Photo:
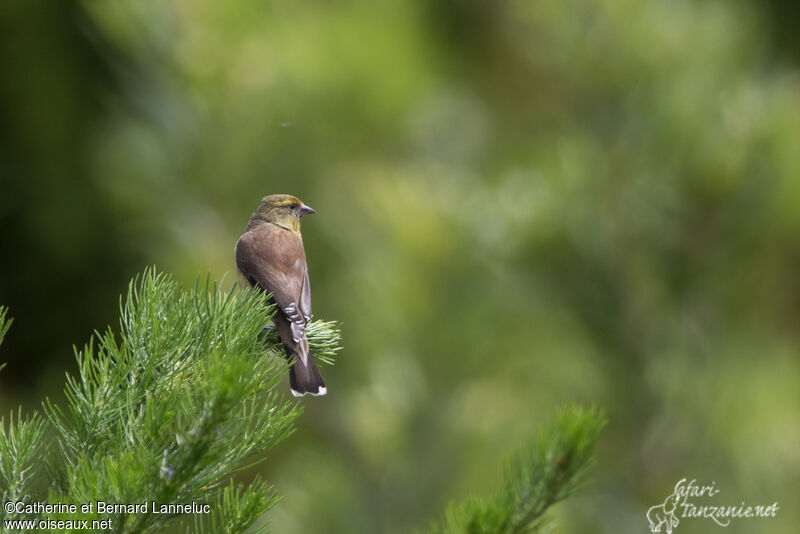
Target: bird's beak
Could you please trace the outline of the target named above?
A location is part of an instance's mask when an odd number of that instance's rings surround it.
[[[316,211],[312,208],[304,204],[302,204],[299,211],[301,217],[305,215],[310,214],[316,213]]]

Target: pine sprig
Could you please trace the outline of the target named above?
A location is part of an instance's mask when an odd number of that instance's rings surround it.
[[[215,534],[233,534],[242,532],[249,528],[248,534],[264,534],[269,531],[267,523],[257,526],[253,526],[253,518],[258,516],[264,503],[268,503],[269,508],[279,501],[273,487],[263,482],[258,477],[247,487],[232,482],[219,493],[215,510],[211,514],[210,518],[205,522],[196,519],[192,530],[186,530],[187,534],[203,534],[207,532]]]
[[[305,331],[308,341],[310,350],[316,361],[320,361],[333,366],[336,352],[340,350],[341,334],[340,329],[341,323],[334,321],[326,321],[316,320],[309,323]],[[281,342],[278,332],[275,328],[270,327],[263,329],[262,333],[267,341],[279,347]]]
[[[542,532],[548,521],[546,513],[551,506],[575,493],[585,481],[586,475],[591,465],[592,453],[599,434],[606,423],[604,415],[596,409],[585,409],[578,407],[569,407],[559,411],[554,421],[543,429],[535,446],[522,449],[513,456],[507,467],[502,490],[493,498],[487,499],[474,498],[462,504],[453,504],[449,506],[442,521],[430,527],[429,534],[530,534]]]
[[[41,465],[41,453],[45,448],[45,421],[35,412],[29,417],[23,417],[21,408],[16,417],[11,412],[7,426],[4,419],[0,416],[0,479],[3,483],[1,498],[3,503],[24,501],[29,497],[29,492]],[[24,515],[8,514],[4,506],[0,514],[0,520],[25,517]]]
[[[4,306],[0,306],[0,343],[1,345],[13,321],[13,318],[8,317],[8,308]],[[0,365],[0,370],[2,367]]]
[[[13,319],[8,317],[8,308],[4,306],[0,306],[0,343],[1,345],[13,321]],[[0,371],[4,368],[6,364],[4,363],[0,363]]]

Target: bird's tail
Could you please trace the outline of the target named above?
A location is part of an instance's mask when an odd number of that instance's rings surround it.
[[[324,396],[327,392],[324,381],[315,364],[313,359],[309,353],[305,363],[298,357],[292,364],[290,370],[290,385],[292,394],[296,397],[300,397],[309,394],[316,396]]]

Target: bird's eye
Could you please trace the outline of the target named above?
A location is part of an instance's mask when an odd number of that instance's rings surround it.
[[[293,203],[289,205],[288,204],[288,208],[291,210],[294,210],[298,208],[298,205]]]

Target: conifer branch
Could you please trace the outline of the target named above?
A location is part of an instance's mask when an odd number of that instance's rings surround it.
[[[0,306],[0,343],[1,345],[13,321],[14,320],[8,317],[8,309],[4,306]],[[0,371],[5,367],[6,363],[0,363]]]
[[[0,343],[1,345],[14,319],[8,317],[8,309],[4,306],[0,306]],[[2,367],[0,365],[0,370]]]
[[[225,291],[208,280],[186,291],[169,277],[150,269],[130,283],[126,298],[121,301],[120,332],[97,333],[81,350],[76,350],[77,374],[67,376],[64,407],[46,399],[44,404],[45,420],[35,415],[28,419],[15,418],[0,436],[0,475],[4,479],[3,499],[82,504],[100,502],[120,506],[108,511],[76,514],[81,520],[111,519],[113,533],[137,533],[156,532],[171,524],[195,525],[193,531],[236,533],[242,532],[278,500],[272,487],[258,479],[247,485],[234,482],[231,476],[247,465],[263,460],[264,452],[291,433],[301,406],[284,392],[274,391],[288,370],[281,342],[260,334],[275,310],[267,295],[252,291]],[[57,450],[45,464],[49,486],[44,494],[29,496],[25,493],[36,473],[29,464],[41,454],[46,421],[53,427]],[[309,344],[329,359],[338,349],[339,333],[334,323],[315,322],[308,328]],[[208,513],[187,513],[181,508],[153,509],[162,505],[192,505],[211,505]],[[77,519],[72,514],[50,513],[48,519]],[[0,310],[0,337],[6,332],[5,310]],[[126,505],[148,504],[143,510],[132,512]]]
[[[9,421],[6,427],[4,418],[0,417],[0,481],[2,481],[2,491],[0,495],[2,503],[24,501],[28,498],[31,487],[39,471],[41,456],[45,441],[45,421],[35,412],[29,417],[23,417],[20,409],[15,419],[13,411],[9,417]],[[0,512],[0,520],[12,517],[3,506]]]
[[[593,450],[600,432],[606,423],[604,415],[596,409],[585,409],[578,407],[569,407],[559,411],[554,421],[543,429],[536,444],[521,450],[509,462],[501,491],[492,498],[474,498],[462,504],[451,504],[440,523],[432,525],[429,534],[531,534],[542,532],[548,521],[545,514],[551,506],[575,493],[584,482],[591,463]]]

